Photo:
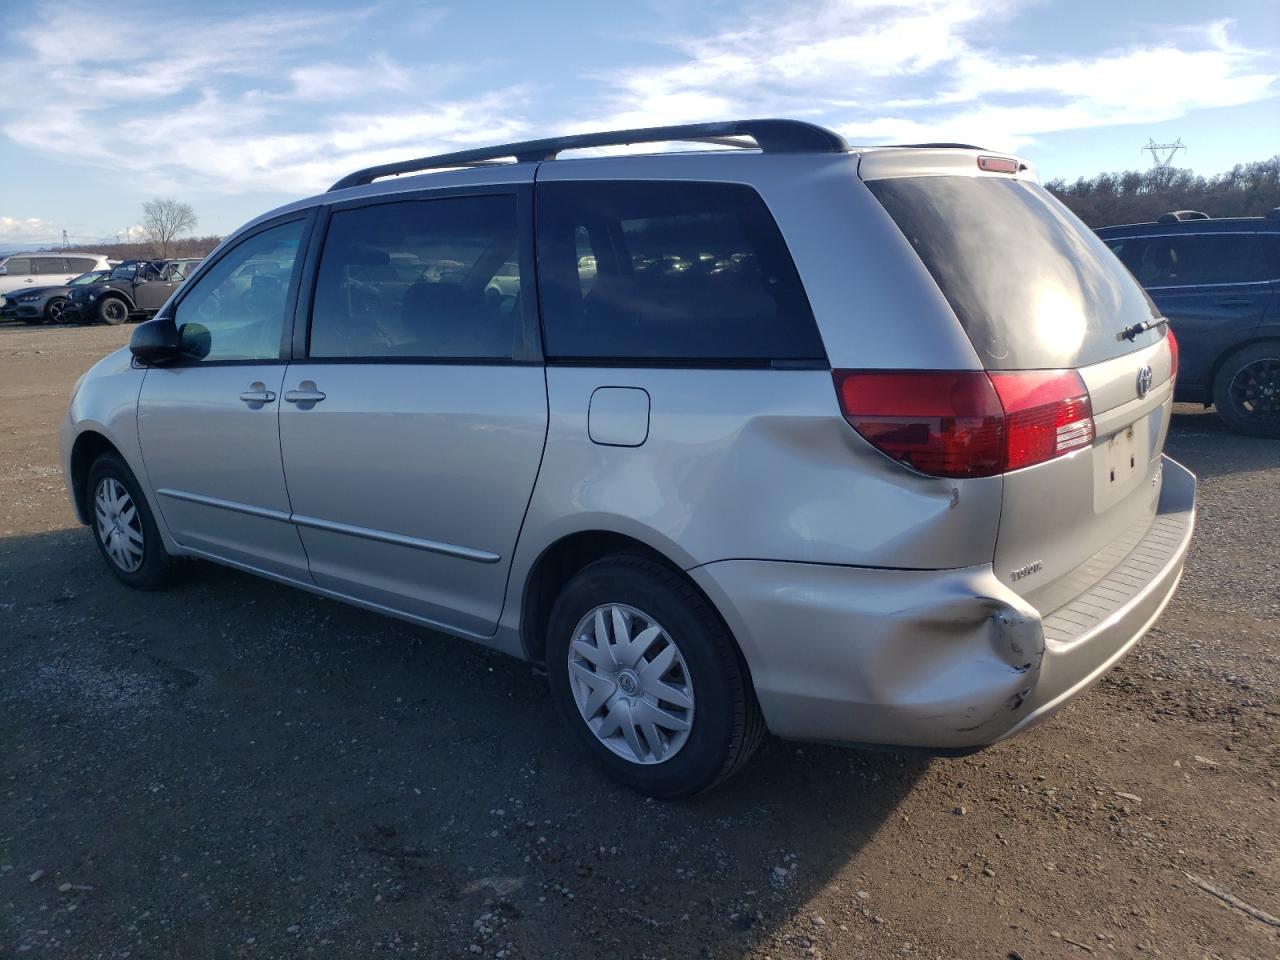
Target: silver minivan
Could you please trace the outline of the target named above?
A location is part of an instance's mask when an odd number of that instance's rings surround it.
[[[837,134],[803,122],[762,120],[578,135],[390,164],[353,173],[324,194],[270,212],[227,238],[126,348],[103,359],[78,382],[60,435],[69,494],[115,576],[134,588],[158,588],[178,557],[204,558],[455,635],[545,665],[552,697],[572,736],[614,776],[651,796],[678,797],[708,789],[742,766],[767,730],[783,738],[964,753],[997,742],[1047,717],[1116,664],[1166,606],[1179,580],[1194,521],[1195,477],[1162,454],[1178,357],[1173,336],[1133,278],[1100,241],[1041,186],[1024,160],[958,144],[851,149]],[[558,159],[568,150],[660,141],[702,141],[696,151]]]

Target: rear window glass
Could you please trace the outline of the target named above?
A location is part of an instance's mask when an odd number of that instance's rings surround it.
[[[1117,338],[1118,331],[1157,315],[1152,303],[1131,275],[1093,232],[1039,185],[1025,181],[992,177],[934,176],[876,180],[867,184],[911,243],[960,320],[985,366],[992,369],[1031,369],[1082,366],[1110,359],[1158,341],[1164,334],[1159,328],[1138,335],[1133,342]]]
[[[724,184],[634,181],[630,182],[550,182],[538,186],[538,255],[547,358],[551,359],[658,360],[722,362],[825,361],[825,353],[801,282],[779,231],[760,197],[747,186]]]
[[[1267,281],[1280,274],[1269,260],[1268,237],[1252,234],[1229,234],[1223,233],[1174,236],[1144,236],[1108,241],[1108,245],[1144,286],[1157,287],[1200,285]]]

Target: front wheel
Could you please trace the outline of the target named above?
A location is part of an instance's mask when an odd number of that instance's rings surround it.
[[[62,323],[64,319],[66,302],[65,298],[59,297],[55,297],[46,304],[44,311],[44,316],[45,322],[52,324],[58,324]]]
[[[1247,347],[1233,354],[1224,361],[1215,380],[1214,389],[1214,403],[1220,417],[1232,431],[1255,436],[1280,438],[1280,342],[1266,342]]]
[[[107,297],[101,301],[98,307],[98,317],[104,323],[110,325],[118,325],[128,320],[129,312],[128,304],[116,297]]]
[[[100,456],[90,468],[87,492],[91,514],[90,524],[97,544],[112,573],[126,585],[142,590],[154,590],[163,587],[169,580],[173,562],[164,547],[152,514],[132,472],[119,456],[108,453]]]
[[[575,575],[563,589],[551,612],[547,645],[547,669],[553,700],[574,737],[613,777],[644,794],[665,799],[685,797],[708,790],[737,771],[757,748],[765,730],[760,710],[736,646],[713,608],[679,572],[641,556],[619,555],[594,562]]]

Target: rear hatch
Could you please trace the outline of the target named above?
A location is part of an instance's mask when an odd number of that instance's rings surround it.
[[[1028,174],[1021,161],[960,150],[896,150],[866,154],[859,174],[913,247],[953,309],[1004,404],[1007,429],[1013,429],[1009,397],[1028,383],[1058,406],[1031,406],[1031,427],[1047,432],[1049,447],[1022,457],[1010,453],[1004,467],[1003,503],[994,559],[996,576],[1044,614],[1058,609],[1107,575],[1138,544],[1154,520],[1160,489],[1161,455],[1171,409],[1175,353],[1166,327],[1134,329],[1159,315],[1150,299],[1099,238]]]

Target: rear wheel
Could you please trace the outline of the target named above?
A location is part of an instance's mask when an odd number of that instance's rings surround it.
[[[165,550],[153,517],[132,472],[118,455],[106,452],[95,461],[89,472],[87,493],[91,516],[90,523],[97,544],[112,573],[125,584],[140,590],[156,590],[166,585],[174,562]]]
[[[100,302],[97,312],[99,319],[104,323],[110,325],[118,325],[126,321],[129,315],[128,305],[122,300],[116,297],[107,297]]]
[[[689,796],[710,789],[740,768],[757,748],[765,727],[744,666],[729,634],[710,605],[681,574],[645,557],[620,554],[590,564],[568,582],[556,602],[549,621],[547,668],[553,699],[576,740],[615,778],[644,794],[667,799]]]
[[[48,301],[45,307],[44,314],[45,322],[53,324],[63,323],[64,318],[66,302],[65,298],[59,297],[55,297]]]
[[[1231,355],[1223,363],[1214,382],[1214,403],[1220,417],[1234,431],[1250,435],[1275,438],[1280,437],[1280,342],[1268,342],[1249,346]]]

